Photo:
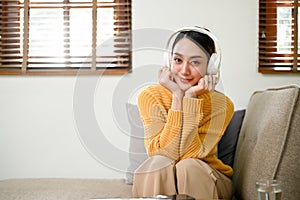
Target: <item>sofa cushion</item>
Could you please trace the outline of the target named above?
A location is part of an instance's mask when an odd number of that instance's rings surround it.
[[[235,195],[237,199],[252,200],[257,199],[257,195],[255,185],[255,181],[263,179],[277,179],[283,182],[284,188],[282,199],[300,199],[300,175],[299,171],[300,161],[300,128],[299,130],[300,119],[299,88],[296,86],[287,86],[285,87],[277,88],[254,92],[249,102],[239,138],[235,156],[233,182],[235,190]]]
[[[233,164],[235,151],[239,135],[245,113],[245,112],[244,108],[243,110],[239,110],[235,111],[233,116],[225,132],[218,145],[218,158],[224,163],[231,166],[232,168]]]

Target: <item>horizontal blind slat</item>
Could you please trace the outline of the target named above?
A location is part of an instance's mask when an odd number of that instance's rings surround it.
[[[294,1],[290,0],[259,0],[259,36],[258,34],[259,41],[259,68],[267,68],[271,70],[276,70],[271,67],[273,66],[277,67],[280,66],[282,72],[282,68],[286,67],[288,70],[293,65],[294,57],[293,58],[294,50],[294,33],[292,28],[295,24],[294,17],[292,13],[292,9],[294,5]]]
[[[89,63],[90,58],[88,56],[91,51],[91,44],[88,40],[82,41],[83,37],[72,35],[74,20],[71,12],[92,8],[92,2],[71,2],[68,5],[61,2],[31,2],[29,8],[30,20],[32,20],[29,24],[29,36],[28,69],[33,68],[45,68],[53,63],[52,67],[57,67],[57,64],[63,66],[79,66],[80,64]],[[106,20],[104,24],[98,24],[99,27],[109,25],[113,29],[98,29],[99,35],[102,39],[96,41],[101,44],[107,40],[111,40],[110,45],[110,56],[106,56],[107,52],[100,52],[104,50],[101,46],[96,57],[96,67],[104,67],[104,65],[109,65],[109,67],[122,68],[129,68],[131,63],[130,52],[131,35],[129,30],[131,29],[131,1],[119,1],[124,3],[106,2],[98,2],[96,6],[101,20],[104,16],[102,14],[104,10],[113,9],[113,11],[108,14],[112,17],[108,25]],[[1,49],[0,51],[2,55],[0,68],[6,68],[9,66],[20,67],[22,51],[22,36],[20,32],[22,29],[22,11],[24,5],[14,0],[9,0],[5,1],[1,1],[1,14],[0,21],[2,25],[0,29],[2,34],[1,41]],[[60,21],[57,21],[57,15],[51,20],[56,20],[55,25],[61,24],[62,29],[57,29],[59,33],[59,37],[54,36],[59,43],[55,43],[51,38],[51,34],[45,35],[51,26],[44,27],[38,22],[33,20],[47,20],[51,19],[51,15],[43,11],[52,12],[56,9],[59,9],[61,13],[60,17]],[[73,48],[87,49],[87,53],[82,55],[72,52]],[[36,36],[33,31],[31,31],[35,28],[40,31]],[[43,56],[38,57],[38,51],[43,52]],[[46,44],[50,44],[55,47],[50,48]],[[112,31],[105,33],[106,30]],[[51,62],[47,62],[52,58]],[[63,59],[60,61],[56,60]],[[56,56],[51,56],[53,54]]]

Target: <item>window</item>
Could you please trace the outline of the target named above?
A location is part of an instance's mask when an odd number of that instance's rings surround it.
[[[0,30],[0,74],[76,74],[79,72],[83,74],[95,74],[99,73],[112,74],[121,74],[131,72],[131,0],[29,0],[2,0],[0,4],[1,15],[0,20],[1,25]]]
[[[298,39],[299,31],[298,24],[299,21],[298,0],[260,0],[259,3],[259,66],[259,72],[266,73],[300,73],[299,60],[299,37]]]

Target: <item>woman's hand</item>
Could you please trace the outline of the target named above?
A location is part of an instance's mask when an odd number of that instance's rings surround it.
[[[173,74],[169,69],[168,67],[162,67],[159,71],[159,83],[163,86],[167,88],[168,90],[172,92],[173,96],[172,104],[171,108],[175,110],[181,110],[182,108],[182,100],[184,95],[184,91],[182,91],[178,85],[174,80]]]
[[[214,91],[217,83],[218,77],[217,75],[206,75],[200,79],[197,85],[193,86],[186,91],[185,94],[186,97],[195,98],[200,95],[205,93]]]
[[[182,93],[180,88],[176,82],[174,80],[172,72],[170,71],[168,67],[164,66],[165,67],[160,68],[158,76],[159,76],[159,83],[163,86],[167,88],[169,90],[174,94]]]

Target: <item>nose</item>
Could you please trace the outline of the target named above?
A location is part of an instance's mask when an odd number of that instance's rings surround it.
[[[185,75],[190,73],[190,63],[188,61],[184,61],[182,64],[181,71],[181,73]]]

